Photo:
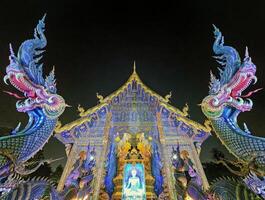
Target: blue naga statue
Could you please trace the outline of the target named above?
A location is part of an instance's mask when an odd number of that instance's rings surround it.
[[[61,200],[65,200],[80,199],[85,200],[89,199],[92,195],[92,182],[94,177],[95,157],[95,149],[88,146],[87,152],[82,151],[79,158],[74,165],[72,170],[66,180],[64,190],[60,193],[56,191],[54,183],[46,178],[36,178],[25,180],[17,174],[10,175],[3,186],[0,186],[0,199],[3,200],[17,199],[30,200],[40,199]]]
[[[213,51],[217,56],[215,57],[222,66],[218,80],[211,72],[211,79],[209,89],[209,95],[203,99],[201,106],[202,110],[205,115],[211,122],[214,131],[224,146],[236,157],[238,161],[234,162],[240,169],[241,177],[245,177],[244,181],[250,189],[264,198],[265,198],[265,186],[264,182],[265,168],[265,138],[255,136],[250,132],[244,123],[244,130],[241,129],[237,122],[238,115],[242,112],[250,111],[253,105],[252,100],[248,98],[260,89],[257,89],[246,94],[242,94],[250,85],[257,82],[256,71],[256,67],[253,63],[246,47],[245,57],[242,62],[237,51],[232,47],[224,45],[224,38],[218,28],[214,27],[214,31],[215,41],[213,45]]]
[[[63,113],[67,105],[62,97],[57,94],[54,71],[53,69],[45,79],[43,76],[42,63],[40,63],[41,56],[47,43],[44,33],[45,28],[44,17],[39,22],[34,33],[34,39],[27,40],[21,44],[21,45],[16,56],[10,44],[10,54],[9,58],[10,62],[6,69],[6,74],[3,81],[8,85],[8,82],[20,92],[24,96],[9,92],[5,92],[19,99],[16,104],[17,111],[27,113],[29,118],[26,126],[22,129],[18,126],[7,136],[0,137],[0,188],[4,186],[4,183],[11,174],[19,174],[23,175],[31,173],[38,168],[36,166],[33,170],[28,168],[29,164],[28,160],[33,157],[36,153],[42,149],[52,135],[59,116]]]

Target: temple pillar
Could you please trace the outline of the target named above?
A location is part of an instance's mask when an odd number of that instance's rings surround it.
[[[60,180],[57,187],[57,191],[60,192],[63,190],[65,181],[66,181],[66,179],[70,173],[75,162],[78,158],[78,153],[79,153],[78,149],[76,142],[72,147],[68,155],[66,164],[63,171],[62,176],[61,175]]]
[[[93,195],[93,199],[99,199],[99,195],[101,187],[104,183],[105,171],[105,160],[107,157],[108,146],[109,138],[109,133],[111,125],[111,113],[108,113],[107,116],[105,125],[104,130],[104,135],[102,139],[102,149],[98,158],[97,163],[94,174],[94,182],[93,189],[94,187]]]
[[[161,118],[161,113],[159,112],[158,111],[156,116],[157,118],[157,124],[159,135],[160,141],[162,148],[161,148],[163,160],[163,168],[165,172],[165,177],[164,182],[166,185],[169,195],[170,200],[177,200],[176,192],[174,184],[174,179],[172,171],[172,167],[168,164],[171,163],[171,160],[168,153],[167,152],[166,142],[165,140],[163,126]]]
[[[209,184],[203,168],[203,167],[199,158],[199,156],[198,152],[197,152],[192,140],[189,140],[191,152],[191,159],[193,160],[196,167],[196,169],[202,180],[203,184],[203,187],[206,191],[209,187]]]
[[[192,161],[194,165],[194,167],[200,176],[203,182],[203,188],[207,190],[209,188],[209,184],[206,176],[202,166],[201,162],[199,158],[199,154],[197,152],[195,147],[193,143],[193,140],[184,136],[171,136],[166,139],[167,148],[163,151],[167,151],[166,155],[167,154],[169,156],[171,155],[172,147],[176,146],[178,144],[180,147],[180,151],[184,150],[188,151],[189,155],[189,157]],[[171,173],[173,174],[173,170]]]

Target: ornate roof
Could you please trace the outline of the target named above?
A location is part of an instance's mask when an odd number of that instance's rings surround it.
[[[57,128],[56,126],[55,132],[58,134],[62,133],[66,131],[69,131],[74,128],[92,120],[94,116],[93,114],[96,113],[103,108],[109,105],[112,100],[116,97],[120,95],[133,81],[140,85],[144,90],[145,92],[150,94],[152,96],[156,97],[158,100],[160,105],[165,108],[172,113],[174,113],[177,120],[182,122],[188,125],[197,132],[202,131],[208,133],[210,133],[211,130],[210,125],[208,121],[205,121],[204,125],[203,125],[188,118],[188,107],[187,103],[186,106],[181,110],[169,104],[169,98],[171,97],[171,93],[163,97],[158,94],[146,86],[141,80],[136,71],[136,66],[134,62],[133,72],[125,84],[111,94],[104,98],[104,97],[98,94],[97,93],[97,97],[99,100],[99,104],[87,110],[79,106],[78,109],[80,118],[67,124],[63,125],[59,122]]]

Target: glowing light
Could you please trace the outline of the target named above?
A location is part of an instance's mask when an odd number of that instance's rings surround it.
[[[193,200],[193,198],[192,198],[187,194],[185,198],[185,200]]]
[[[77,198],[77,197],[70,199],[73,200],[88,200],[89,196],[90,195],[86,195],[86,196],[82,198],[81,196],[81,198]]]
[[[175,153],[173,156],[174,161],[175,159],[176,161],[178,157]]]
[[[119,142],[121,140],[119,136],[118,135],[115,139],[116,142]]]
[[[91,156],[90,159],[90,161],[94,160],[94,156]]]
[[[145,181],[144,168],[143,164],[138,163],[134,165],[130,164],[126,164],[124,170],[123,186],[122,195],[123,198],[121,199],[137,199],[146,200]]]

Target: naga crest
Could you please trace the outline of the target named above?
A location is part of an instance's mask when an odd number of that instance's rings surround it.
[[[56,82],[54,72],[54,68],[46,78],[43,77],[43,72],[42,68],[43,64],[40,61],[42,57],[43,50],[47,43],[44,33],[45,29],[45,22],[44,24],[45,15],[39,22],[34,32],[34,39],[27,40],[21,44],[21,45],[16,56],[10,43],[10,54],[9,58],[10,62],[6,69],[6,76],[4,77],[4,81],[7,85],[7,80],[19,91],[25,96],[21,96],[10,92],[5,92],[19,99],[16,104],[17,110],[20,112],[28,112],[34,109],[38,108],[42,108],[45,114],[50,118],[55,118],[62,114],[66,106],[64,99],[60,96],[56,94]]]
[[[219,78],[215,77],[212,72],[210,74],[209,95],[203,100],[201,105],[203,113],[209,118],[216,118],[220,117],[223,113],[225,107],[230,107],[242,112],[251,110],[253,105],[252,101],[248,98],[250,95],[259,90],[252,91],[245,95],[242,95],[242,92],[249,87],[250,84],[258,82],[255,75],[256,71],[256,66],[252,62],[246,47],[245,57],[242,63],[238,53],[235,49],[229,46],[224,46],[224,38],[218,28],[214,26],[214,31],[215,41],[213,45],[213,50],[216,55],[215,57],[218,63],[222,66],[219,70]]]

